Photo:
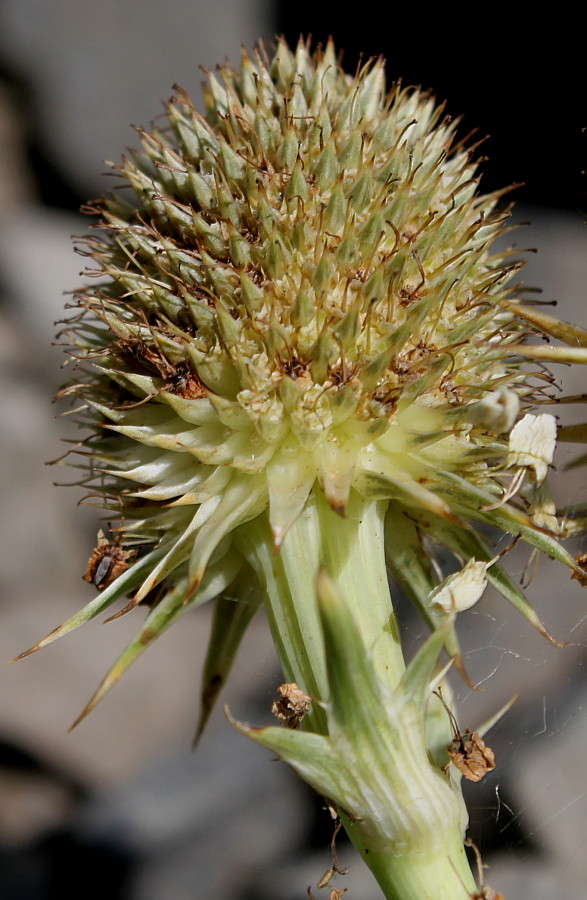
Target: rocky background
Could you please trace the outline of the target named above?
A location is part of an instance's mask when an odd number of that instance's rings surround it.
[[[328,3],[315,12],[257,0],[100,0],[4,0],[0,15],[0,656],[4,661],[27,647],[86,602],[90,588],[80,581],[99,526],[97,511],[77,506],[77,490],[52,486],[75,478],[66,468],[45,466],[65,449],[61,439],[76,435],[67,419],[58,419],[51,398],[63,378],[61,349],[50,345],[69,290],[78,283],[82,261],[72,253],[69,235],[85,230],[78,204],[109,186],[99,174],[134,138],[128,123],[148,124],[176,81],[197,97],[201,65],[210,66],[273,32],[333,31],[338,44],[350,47],[349,65],[360,41],[367,53],[382,50],[409,79],[429,84],[468,112],[467,121],[495,133],[488,152],[502,156],[502,166],[490,166],[488,185],[528,177],[519,218],[533,223],[512,236],[520,248],[537,247],[522,275],[527,284],[541,286],[545,299],[558,299],[558,314],[587,326],[585,236],[578,179],[574,106],[552,100],[517,55],[508,73],[514,84],[504,92],[507,65],[485,97],[480,55],[434,51],[439,27],[458,37],[452,22],[420,23],[407,42],[376,21],[351,23],[328,17]],[[32,658],[0,670],[0,897],[4,900],[54,900],[76,895],[117,900],[303,900],[311,883],[316,900],[329,894],[315,885],[330,863],[331,823],[321,804],[285,768],[231,730],[218,711],[195,754],[190,749],[197,708],[198,683],[209,623],[205,607],[159,640],[98,709],[69,736],[66,731],[119,649],[139,625],[132,615],[103,628],[98,620]],[[461,620],[468,672],[483,689],[474,693],[458,683],[461,726],[475,727],[516,692],[521,698],[487,740],[497,753],[498,769],[469,791],[473,835],[488,866],[487,881],[511,900],[582,900],[587,876],[587,780],[583,755],[587,746],[586,595],[561,567],[542,561],[529,591],[550,632],[570,646],[552,648],[500,600],[489,595]],[[280,676],[262,617],[251,628],[224,699],[240,719],[264,721]],[[334,883],[354,900],[377,900],[379,893],[363,866],[341,839],[341,860],[351,871]],[[569,503],[587,499],[584,471],[562,471],[571,457],[563,450],[558,458],[558,494]],[[554,85],[565,80],[564,64],[573,46],[558,47],[556,31],[551,35]],[[583,371],[556,373],[573,393],[584,390]],[[419,622],[405,611],[406,640],[417,642],[423,634]],[[509,557],[511,569],[522,578],[529,554],[517,549]],[[483,105],[461,96],[464,82]],[[545,117],[536,115],[539,94]],[[449,92],[458,74],[459,92]]]

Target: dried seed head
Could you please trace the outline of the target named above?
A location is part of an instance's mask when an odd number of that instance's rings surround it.
[[[273,702],[271,711],[275,717],[288,727],[294,729],[298,728],[304,717],[310,711],[312,703],[311,698],[294,683],[284,683],[278,687],[277,692],[280,698]]]
[[[495,759],[493,751],[484,742],[476,732],[465,731],[462,735],[456,735],[454,740],[447,747],[448,754],[452,762],[468,781],[478,782],[490,771],[495,768]]]

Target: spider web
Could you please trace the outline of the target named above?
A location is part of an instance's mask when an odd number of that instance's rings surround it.
[[[486,881],[510,899],[522,900],[577,900],[583,896],[587,873],[587,778],[584,771],[584,749],[587,744],[587,594],[562,566],[543,557],[535,564],[528,549],[518,544],[504,562],[511,575],[527,585],[527,595],[551,635],[569,644],[561,649],[549,644],[494,592],[489,592],[475,608],[460,617],[459,630],[465,667],[478,690],[474,691],[453,679],[457,697],[457,711],[460,727],[477,727],[517,693],[519,699],[485,738],[496,754],[496,769],[479,784],[464,785],[474,841],[481,847],[485,863],[490,865]],[[526,285],[541,284],[543,300],[560,299],[556,315],[586,326],[583,303],[585,266],[584,235],[579,217],[525,210],[537,223],[517,233],[519,246],[538,248],[522,273]],[[551,484],[558,505],[587,503],[587,481],[584,468],[565,470],[581,449],[567,444],[558,447]],[[585,370],[559,366],[551,368],[566,395],[584,392]],[[555,414],[560,424],[585,420],[584,410],[575,404],[537,409]],[[575,554],[586,551],[585,541],[566,545]]]

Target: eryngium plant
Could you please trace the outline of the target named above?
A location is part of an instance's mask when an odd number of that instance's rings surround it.
[[[295,683],[313,702],[299,729],[236,727],[281,756],[335,808],[388,898],[466,898],[476,888],[462,849],[467,823],[457,771],[446,754],[451,732],[448,716],[432,691],[442,676],[438,661],[442,648],[460,666],[455,617],[480,597],[487,581],[549,638],[525,596],[498,562],[495,544],[506,533],[559,560],[582,578],[582,568],[557,542],[564,530],[545,481],[556,443],[556,418],[542,412],[552,380],[538,361],[587,362],[587,333],[522,303],[511,278],[519,266],[508,250],[491,249],[510,212],[498,206],[501,193],[479,194],[473,149],[454,139],[456,126],[428,94],[396,85],[387,94],[382,61],[370,61],[352,78],[339,69],[332,44],[312,55],[302,42],[294,53],[281,41],[272,59],[243,53],[239,70],[221,66],[204,87],[204,116],[180,89],[166,106],[166,122],[140,134],[142,150],[113,167],[123,184],[91,208],[99,222],[80,246],[95,279],[76,293],[78,312],[66,326],[75,375],[63,394],[75,398],[87,437],[72,449],[81,461],[81,483],[121,523],[112,536],[101,534],[85,575],[99,590],[87,606],[37,645],[36,650],[127,597],[121,613],[142,604],[147,617],[84,711],[88,712],[152,640],[190,609],[213,599],[215,612],[202,689],[201,731],[253,612],[264,604],[286,681]],[[388,570],[417,605],[432,633],[406,668],[388,585]],[[432,560],[439,548],[464,568],[440,582]]]

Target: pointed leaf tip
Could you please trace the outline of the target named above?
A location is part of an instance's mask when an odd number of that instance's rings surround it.
[[[104,620],[103,624],[106,624],[124,616],[138,605],[140,604],[141,600],[136,594],[122,609],[110,616]]]
[[[381,687],[370,656],[366,649],[361,631],[345,597],[340,593],[338,587],[322,566],[317,573],[316,588],[325,648],[329,695],[328,718],[333,720],[341,730],[354,730],[364,727],[365,719],[373,719],[374,711],[379,709],[381,701],[380,691]]]
[[[67,734],[71,734],[78,726],[89,714],[93,710],[97,704],[98,700],[94,701],[93,697],[70,726],[67,730]]]
[[[220,693],[227,681],[237,652],[243,637],[250,623],[261,603],[261,597],[252,578],[245,578],[241,575],[239,587],[234,595],[217,597],[214,606],[214,612],[207,653],[202,673],[202,681],[200,693],[200,712],[192,747],[197,746]]]
[[[454,627],[455,614],[451,613],[447,618],[446,622],[436,628],[429,636],[410,662],[397,690],[411,697],[413,701],[423,706],[423,700],[429,688],[434,668],[444,644],[447,640],[451,631]]]
[[[58,626],[51,631],[44,637],[31,647],[20,653],[3,664],[9,664],[23,659],[33,654],[59,638],[61,632],[65,633],[65,627],[66,623]]]

